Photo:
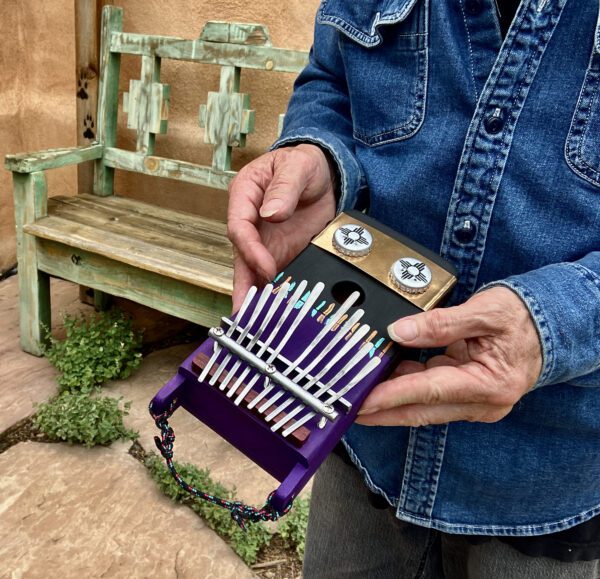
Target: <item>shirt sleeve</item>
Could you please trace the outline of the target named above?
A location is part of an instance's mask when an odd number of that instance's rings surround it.
[[[338,47],[337,32],[333,27],[322,24],[316,24],[313,47],[310,52],[308,64],[296,80],[293,92],[284,121],[283,130],[279,139],[273,144],[272,149],[293,144],[312,143],[322,147],[328,154],[335,164],[339,178],[338,212],[355,207],[359,197],[367,190],[364,174],[355,155],[349,95],[345,78],[343,61]]]
[[[536,326],[542,347],[543,360],[541,373],[535,387],[566,382],[579,386],[600,386],[600,251],[594,251],[577,261],[552,264],[545,267],[486,285],[478,291],[494,286],[508,287],[519,295],[526,305]]]

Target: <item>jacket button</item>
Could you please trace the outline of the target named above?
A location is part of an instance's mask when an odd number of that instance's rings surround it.
[[[468,14],[473,15],[478,15],[481,11],[482,8],[480,0],[467,0],[465,7]]]
[[[477,232],[477,228],[473,221],[469,219],[465,219],[460,227],[456,230],[454,234],[457,241],[462,244],[467,244],[471,242],[475,237]]]
[[[495,134],[499,133],[502,129],[505,123],[503,110],[500,108],[495,108],[493,112],[485,118],[484,123],[485,128],[487,132],[491,134]]]

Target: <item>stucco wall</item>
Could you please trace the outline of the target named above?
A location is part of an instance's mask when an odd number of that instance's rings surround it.
[[[72,0],[55,0],[45,3],[34,0],[4,0],[0,6],[0,157],[9,152],[74,145],[76,141],[74,26],[74,10]],[[272,0],[243,1],[171,0],[118,0],[113,3],[124,7],[124,31],[196,38],[207,19],[262,23],[268,25],[274,46],[298,49],[309,49],[317,0],[283,2]],[[157,137],[156,154],[210,165],[211,148],[203,143],[203,131],[197,125],[198,106],[206,101],[206,92],[218,90],[218,67],[163,60],[161,81],[171,84],[171,108],[168,133]],[[235,169],[265,150],[276,134],[278,113],[284,112],[293,80],[293,75],[252,71],[241,78],[241,90],[251,94],[251,105],[256,111],[256,132],[248,138],[246,149],[235,151],[233,159]],[[152,179],[131,173],[117,172],[116,193],[224,219],[227,196],[225,192],[213,192],[178,182]],[[0,269],[4,270],[15,262],[12,193],[9,173],[0,170]],[[51,194],[73,194],[76,188],[76,174],[71,168],[53,172],[49,182]],[[122,60],[120,92],[127,91],[130,78],[140,78],[140,59],[126,55]],[[126,118],[119,107],[119,146],[134,149],[134,134],[125,127]]]
[[[0,161],[8,153],[54,147],[76,145],[76,119],[74,91],[74,14],[72,2],[64,1],[41,2],[33,0],[3,0],[0,4]],[[16,262],[11,174],[0,167],[0,271],[4,271]],[[56,194],[74,193],[75,173],[73,169],[62,169],[48,174],[50,191]]]

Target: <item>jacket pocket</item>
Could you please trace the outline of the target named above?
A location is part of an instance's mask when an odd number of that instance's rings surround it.
[[[338,42],[343,61],[350,99],[354,138],[368,146],[376,146],[409,138],[415,134],[422,125],[425,115],[428,72],[428,28],[429,0],[364,0],[360,2],[353,0],[325,0],[321,5],[318,16],[318,23],[332,25],[340,31]]]
[[[573,171],[587,181],[600,187],[600,26],[596,35],[594,48],[572,120],[565,148],[566,160]]]

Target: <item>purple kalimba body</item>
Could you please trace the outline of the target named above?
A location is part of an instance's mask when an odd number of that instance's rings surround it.
[[[370,390],[388,376],[403,356],[414,355],[392,343],[387,336],[387,326],[398,318],[430,309],[444,301],[457,279],[452,266],[432,252],[359,212],[341,213],[274,281],[261,289],[251,288],[238,312],[209,331],[209,338],[183,362],[175,376],[156,394],[149,408],[163,436],[156,443],[179,484],[196,495],[231,509],[236,521],[274,519],[284,512],[352,424],[361,405]],[[172,463],[174,435],[167,419],[180,405],[248,456],[281,483],[260,510],[208,496],[184,483]]]

